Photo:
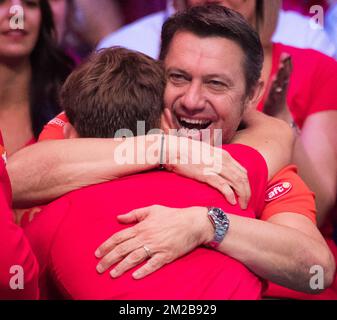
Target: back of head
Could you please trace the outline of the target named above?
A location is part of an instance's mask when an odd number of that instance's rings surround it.
[[[135,136],[137,132],[137,121],[145,121],[145,132],[160,126],[160,116],[163,109],[163,96],[165,85],[164,71],[160,63],[141,53],[119,47],[115,47],[102,50],[91,55],[89,59],[72,73],[68,78],[61,91],[61,104],[64,108],[70,122],[74,127],[80,137],[90,137],[103,138],[114,137],[117,130],[124,129],[130,129]]]
[[[161,46],[160,59],[164,60],[170,48],[170,45],[175,35],[179,32],[190,32],[201,38],[212,37],[222,37],[233,41],[241,47],[245,56],[244,68],[244,72],[246,80],[246,90],[249,94],[251,90],[256,85],[260,77],[264,59],[263,50],[258,34],[240,14],[233,10],[216,4],[208,4],[210,5],[192,7],[177,13],[168,19],[163,26],[161,36]]]

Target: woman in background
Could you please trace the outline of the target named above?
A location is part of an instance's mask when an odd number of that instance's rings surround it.
[[[57,45],[56,35],[51,11],[48,0],[1,0],[0,5],[0,125],[8,155],[12,154],[23,147],[34,142],[47,122],[61,111],[57,101],[58,89],[72,69],[73,63]],[[23,18],[24,29],[11,29],[11,19],[17,18]],[[11,8],[15,5],[20,5],[23,9],[23,17],[18,16],[18,13],[11,13]]]

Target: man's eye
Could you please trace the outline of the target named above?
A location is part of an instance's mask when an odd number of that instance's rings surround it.
[[[184,78],[184,76],[180,74],[170,74],[170,78],[174,80],[183,80]]]
[[[176,74],[174,73],[169,75],[169,79],[174,83],[181,83],[186,81],[187,80],[185,76],[181,74]]]
[[[222,89],[226,88],[226,84],[220,81],[214,80],[210,80],[208,83],[212,88],[220,90],[221,89]]]

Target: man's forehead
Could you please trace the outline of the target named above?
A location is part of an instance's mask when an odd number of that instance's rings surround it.
[[[206,67],[211,74],[221,72],[221,68],[241,69],[244,53],[238,44],[232,40],[222,37],[215,36],[201,37],[189,32],[184,31],[178,33],[174,36],[168,49],[166,57],[164,61],[166,69],[171,68],[184,68],[193,69],[197,67]]]

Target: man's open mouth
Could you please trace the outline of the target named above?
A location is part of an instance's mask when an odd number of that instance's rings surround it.
[[[177,119],[181,127],[184,128],[191,130],[203,130],[209,127],[212,123],[212,121],[210,120],[193,119],[182,117],[178,117],[177,115]]]

